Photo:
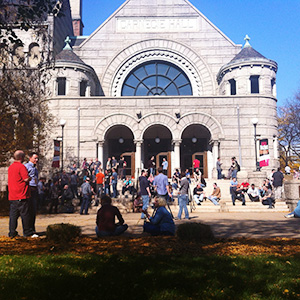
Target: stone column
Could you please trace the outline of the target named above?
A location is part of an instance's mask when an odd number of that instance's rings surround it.
[[[173,170],[178,169],[176,168],[180,169],[180,147],[182,140],[173,140],[172,142],[174,145],[174,165],[172,167]]]
[[[213,147],[212,151],[213,157],[212,170],[210,173],[208,168],[208,178],[217,178],[217,174],[216,167],[217,158],[219,157],[219,142],[218,140],[214,140],[213,143]]]
[[[135,178],[137,179],[140,174],[141,168],[141,150],[143,142],[143,140],[134,140],[135,145],[136,145],[135,162]]]
[[[101,162],[102,166],[103,171],[105,168],[103,158],[103,149],[104,141],[98,141],[98,160]]]

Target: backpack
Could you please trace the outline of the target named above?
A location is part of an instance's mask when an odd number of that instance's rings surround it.
[[[238,171],[242,170],[241,169],[240,166],[238,162],[236,162],[237,170]]]

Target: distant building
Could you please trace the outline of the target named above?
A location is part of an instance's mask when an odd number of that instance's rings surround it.
[[[255,169],[254,129],[251,121],[254,117],[258,119],[257,134],[268,141],[270,156],[270,165],[267,170],[277,166],[276,74],[277,70],[277,63],[268,59],[251,47],[247,35],[243,47],[234,43],[189,2],[185,0],[152,1],[146,0],[128,0],[89,36],[82,36],[82,27],[81,0],[70,0],[72,19],[68,1],[64,1],[65,17],[57,21],[53,29],[53,47],[56,60],[50,87],[52,96],[49,106],[53,115],[66,120],[64,131],[65,162],[71,159],[95,158],[97,156],[101,162],[106,162],[107,157],[124,155],[133,176],[136,170],[146,167],[150,157],[155,156],[157,165],[161,165],[163,156],[167,158],[169,163],[169,175],[176,168],[191,168],[195,157],[201,161],[201,169],[205,176],[211,178],[216,175],[214,171],[218,155],[222,158],[224,169],[229,167],[231,156],[241,157],[242,170],[249,172]],[[53,136],[54,138],[60,133],[59,121]],[[67,36],[71,37],[63,49],[64,40]]]

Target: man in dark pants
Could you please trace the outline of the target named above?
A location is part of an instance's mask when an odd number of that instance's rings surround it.
[[[93,190],[89,182],[90,182],[90,178],[88,177],[87,176],[85,183],[84,182],[81,186],[82,196],[83,197],[80,212],[81,216],[83,213],[83,211],[85,211],[85,215],[88,215],[88,210],[90,203],[91,197]]]
[[[23,163],[25,157],[25,153],[21,150],[17,150],[14,154],[14,163],[9,167],[8,172],[8,185],[10,208],[9,231],[9,237],[13,237],[18,236],[18,232],[16,231],[19,215],[22,219],[23,231],[23,235],[26,237],[39,237],[33,234],[32,224],[30,216],[30,191],[29,184],[30,178],[27,170]]]
[[[29,162],[25,164],[26,169],[27,168],[30,179],[29,183],[31,196],[30,203],[30,212],[32,225],[31,226],[34,232],[35,232],[35,223],[38,205],[38,187],[37,189],[38,183],[38,171],[36,167],[36,165],[38,161],[38,154],[34,152],[30,152],[32,153],[29,153]]]

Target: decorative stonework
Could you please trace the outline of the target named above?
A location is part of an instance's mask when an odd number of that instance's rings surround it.
[[[187,75],[191,83],[194,96],[199,96],[208,93],[213,94],[215,90],[215,80],[214,80],[210,70],[204,61],[194,52],[189,48],[182,44],[173,41],[159,40],[146,40],[132,45],[122,51],[111,61],[106,70],[103,79],[103,88],[110,91],[111,96],[120,96],[123,83],[130,71],[142,63],[147,61],[156,60],[162,60],[170,62],[181,68]],[[109,83],[109,87],[105,86]]]

